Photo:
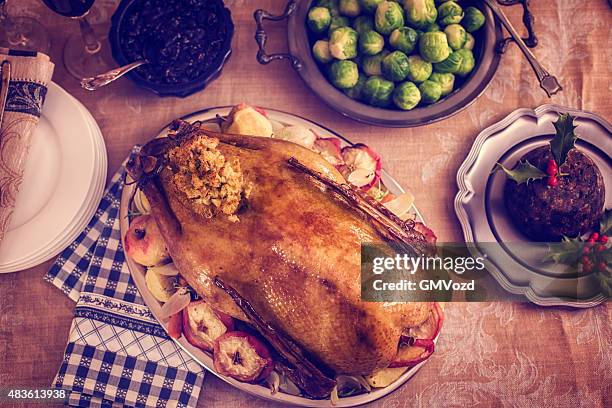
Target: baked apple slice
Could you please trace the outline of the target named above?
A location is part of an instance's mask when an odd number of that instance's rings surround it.
[[[252,136],[271,137],[273,133],[273,128],[271,123],[263,110],[241,103],[233,108],[228,116],[221,126],[223,132],[226,133]]]
[[[341,141],[337,138],[332,137],[328,138],[323,138],[319,137],[314,143],[313,150],[317,152],[323,156],[329,163],[337,167],[343,165],[343,159],[341,153]]]
[[[255,382],[267,378],[270,373],[273,369],[273,360],[267,346],[254,336],[248,333],[240,331],[230,331],[217,338],[214,343],[214,365],[217,372],[243,382]]]
[[[396,358],[389,366],[390,368],[397,367],[411,367],[429,358],[434,351],[435,347],[434,340],[439,334],[442,324],[444,316],[441,306],[438,302],[434,302],[428,319],[418,327],[410,329],[407,334],[403,334],[400,340],[400,344]]]
[[[213,351],[215,340],[226,332],[233,330],[234,326],[234,322],[233,318],[220,311],[216,310],[209,304],[203,300],[192,302],[183,310],[183,322],[184,334],[189,343],[205,351]]]
[[[344,163],[340,170],[343,175],[348,182],[366,191],[378,183],[380,177],[382,168],[382,164],[380,156],[366,145],[362,144],[354,144],[356,145],[344,147],[341,152]]]

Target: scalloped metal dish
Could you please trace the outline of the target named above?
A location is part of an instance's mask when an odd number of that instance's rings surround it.
[[[222,375],[215,371],[213,361],[211,356],[188,343],[185,338],[181,337],[176,342],[181,348],[207,370],[217,377],[236,388],[261,398],[290,405],[309,407],[331,407],[331,400],[315,400],[279,392],[275,394],[271,394],[270,390],[261,385],[244,383]],[[377,400],[389,394],[407,382],[427,361],[425,361],[408,370],[393,383],[387,387],[373,390],[372,392],[340,399],[336,407],[353,407]],[[167,329],[159,318],[161,306],[148,290],[145,281],[145,268],[137,264],[126,256],[126,261],[135,283],[146,304],[165,330]],[[345,145],[352,143],[331,130],[309,120],[284,112],[265,108],[271,120],[287,124],[298,124],[306,126],[314,130],[320,135],[326,137],[339,137]],[[129,225],[128,217],[129,203],[136,189],[136,185],[129,185],[124,188],[121,200],[120,213],[120,220],[122,240]],[[191,121],[212,119],[217,115],[225,115],[230,111],[231,105],[206,109],[188,115],[182,118]],[[402,188],[387,172],[383,171],[382,180],[392,193],[397,195],[405,192]],[[413,209],[417,220],[424,221],[414,205]],[[165,134],[167,128],[160,130],[160,135]]]
[[[526,255],[514,253],[503,243],[508,242],[530,244],[529,240],[520,233],[509,220],[502,200],[504,176],[498,172],[492,172],[497,161],[511,168],[523,154],[534,148],[548,143],[550,134],[554,134],[553,122],[559,113],[569,113],[576,116],[577,133],[580,137],[577,147],[588,153],[598,166],[603,175],[606,188],[605,208],[610,208],[612,204],[612,127],[609,122],[596,114],[555,105],[547,104],[534,109],[518,109],[499,122],[482,131],[476,139],[472,148],[457,174],[458,193],[455,199],[455,210],[462,227],[466,243],[475,243],[472,253],[476,256],[483,256],[482,244],[489,242],[501,242],[503,250],[487,253],[487,267],[494,277],[504,289],[511,293],[525,296],[529,301],[542,306],[563,306],[586,308],[598,305],[607,299],[601,292],[593,275],[567,272],[560,266],[543,266],[535,261],[542,259],[543,253],[535,249]]]

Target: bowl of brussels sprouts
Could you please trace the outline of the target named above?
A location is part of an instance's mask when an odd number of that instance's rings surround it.
[[[393,127],[419,126],[444,119],[467,107],[485,90],[495,73],[500,61],[497,45],[502,39],[501,25],[482,1],[472,0],[406,0],[398,1],[376,0],[290,0],[282,16],[274,16],[260,9],[254,14],[259,26],[256,37],[260,46],[258,61],[265,64],[276,59],[289,59],[298,73],[313,92],[331,107],[346,116],[365,123]],[[266,35],[263,25],[265,18],[276,21],[288,18],[287,35],[289,53],[267,55],[265,48]]]

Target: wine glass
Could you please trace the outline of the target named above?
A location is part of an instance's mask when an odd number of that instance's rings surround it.
[[[44,52],[42,53],[48,54],[50,50],[50,41],[47,31],[43,25],[34,18],[23,16],[12,16],[7,12],[7,0],[0,0],[0,30],[0,46],[5,46],[11,49]]]
[[[64,64],[69,73],[79,80],[86,77],[90,77],[109,69],[109,65],[104,59],[104,48],[108,47],[103,37],[98,37],[86,17],[96,0],[43,0],[44,4],[53,11],[60,15],[74,19],[79,22],[80,31],[80,35],[74,34],[69,37],[64,48],[63,56]]]

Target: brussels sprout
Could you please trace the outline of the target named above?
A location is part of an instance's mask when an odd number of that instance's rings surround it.
[[[413,29],[408,27],[403,27],[394,30],[391,34],[389,38],[389,42],[392,47],[407,54],[411,53],[415,48],[418,40],[418,36],[417,32]]]
[[[384,1],[379,4],[376,10],[375,17],[375,26],[377,31],[382,34],[387,35],[397,28],[404,26],[404,14],[401,6],[397,3],[390,1]]]
[[[328,8],[332,17],[338,16],[340,15],[338,7],[338,0],[320,0],[316,2],[315,6],[318,7],[324,7]]]
[[[344,89],[343,92],[348,96],[353,99],[358,100],[361,98],[361,93],[364,85],[367,79],[365,76],[360,74],[356,85],[350,88]]]
[[[432,23],[426,27],[425,32],[433,32],[442,31],[440,27],[437,23]]]
[[[360,0],[360,4],[361,4],[363,10],[367,13],[371,14],[375,13],[377,6],[385,0]]]
[[[449,94],[453,91],[454,85],[455,76],[451,73],[439,73],[435,72],[430,75],[429,81],[437,82],[441,87],[441,96],[445,96]]]
[[[436,72],[447,73],[453,73],[461,76],[465,76],[471,72],[474,67],[475,63],[471,50],[461,49],[451,53],[447,59],[439,63],[434,64],[434,68]]]
[[[340,14],[350,17],[354,17],[358,16],[361,12],[361,7],[358,0],[339,0],[339,8]]]
[[[457,50],[463,48],[468,39],[466,30],[462,26],[458,24],[451,24],[446,27],[444,31],[447,37],[448,44],[453,50]]]
[[[329,9],[324,7],[314,7],[308,11],[307,22],[308,26],[313,32],[317,33],[321,33],[327,29],[330,25],[331,21],[331,15]]]
[[[329,49],[329,45],[328,41],[322,40],[317,40],[313,46],[313,54],[316,60],[321,63],[324,64],[331,62],[333,59]]]
[[[404,0],[404,8],[406,12],[406,20],[409,25],[424,30],[431,24],[435,23],[438,14],[433,0]]]
[[[363,59],[361,66],[364,73],[369,76],[378,76],[382,75],[382,70],[381,65],[383,58],[389,54],[389,50],[383,50],[382,52],[374,56],[370,56]]]
[[[366,55],[375,55],[382,51],[384,44],[384,39],[382,35],[375,31],[368,31],[359,37],[359,51]]]
[[[405,79],[408,74],[410,68],[409,63],[408,57],[403,52],[399,51],[394,51],[389,54],[383,58],[381,65],[382,73],[385,78],[392,81],[401,81]]]
[[[419,54],[427,61],[433,63],[441,62],[448,58],[451,51],[450,47],[448,45],[446,34],[443,32],[427,32],[422,35],[419,40]]]
[[[417,106],[421,99],[421,94],[418,87],[412,82],[407,81],[398,85],[395,90],[393,94],[393,101],[397,107],[403,110],[410,110]]]
[[[373,19],[369,16],[367,16],[363,15],[365,16],[360,16],[356,18],[353,22],[352,27],[358,32],[359,36],[368,31],[374,30],[374,26]]]
[[[358,81],[359,76],[358,67],[356,63],[352,61],[344,60],[340,61],[337,61],[331,64],[329,75],[333,85],[339,88],[344,89],[350,88],[356,85]]]
[[[473,50],[475,43],[475,39],[472,34],[468,33],[466,35],[467,40],[463,47],[464,49]]]
[[[473,69],[475,65],[475,59],[472,51],[466,49],[462,49],[454,52],[460,53],[462,58],[461,59],[461,63],[456,73],[458,75],[464,77],[468,75]]]
[[[422,101],[425,103],[429,104],[437,102],[441,98],[442,90],[441,85],[437,82],[427,80],[419,85],[419,89],[421,93]]]
[[[470,6],[466,8],[464,17],[461,23],[465,28],[469,32],[473,32],[481,28],[485,23],[485,16],[478,8]]]
[[[432,73],[433,69],[432,64],[424,60],[420,56],[414,55],[408,57],[409,67],[407,78],[411,81],[417,83],[423,82],[429,78]]]
[[[378,76],[373,76],[368,78],[361,91],[363,101],[374,106],[384,107],[389,105],[394,88],[393,82],[385,80],[385,79]]]
[[[457,24],[461,21],[464,15],[462,8],[456,2],[452,1],[448,1],[441,4],[438,8],[438,20],[442,25]]]
[[[332,32],[341,27],[345,27],[350,26],[350,21],[347,17],[341,16],[335,16],[331,18],[331,22],[328,31],[328,35],[331,36]]]
[[[358,35],[356,31],[349,27],[339,27],[331,33],[329,44],[330,51],[333,57],[342,60],[353,58],[357,56],[357,47]]]

